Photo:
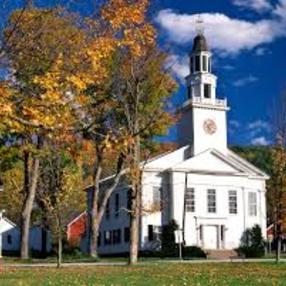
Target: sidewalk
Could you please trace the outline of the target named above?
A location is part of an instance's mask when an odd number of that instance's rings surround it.
[[[198,264],[221,263],[275,263],[275,259],[269,259],[263,258],[261,259],[226,259],[216,260],[212,259],[188,260],[161,260],[143,261],[138,263],[138,265],[149,265],[161,263],[173,263]],[[101,266],[126,266],[129,264],[126,262],[79,262],[75,263],[62,263],[62,267],[80,267]],[[55,263],[2,263],[1,267],[6,268],[54,268],[58,265]],[[281,259],[280,262],[285,264],[286,259]]]

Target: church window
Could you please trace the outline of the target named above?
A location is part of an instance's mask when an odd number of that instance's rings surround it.
[[[187,188],[186,191],[185,203],[186,207],[186,211],[189,212],[195,212],[195,195],[194,188]]]
[[[237,192],[235,191],[229,191],[228,195],[229,199],[229,213],[232,214],[237,214]]]
[[[209,57],[208,62],[208,72],[211,73],[211,60]]]
[[[203,71],[206,71],[207,73],[207,56],[203,56]]]
[[[201,70],[201,63],[200,56],[199,55],[195,57],[196,61],[195,62],[195,70],[196,72],[200,72]]]
[[[119,196],[118,192],[115,196],[115,216],[118,217],[119,213]]]
[[[210,213],[216,213],[216,190],[212,189],[210,189],[207,191],[207,195],[208,211]]]
[[[192,56],[190,59],[190,65],[191,73],[195,72],[194,71],[194,59]]]
[[[161,201],[161,192],[162,188],[160,187],[154,186],[153,189],[153,203],[155,204],[159,204]]]
[[[211,85],[209,84],[204,84],[204,98],[211,98]]]
[[[249,192],[248,195],[248,202],[249,212],[249,216],[256,216],[257,214],[257,194],[254,192]]]

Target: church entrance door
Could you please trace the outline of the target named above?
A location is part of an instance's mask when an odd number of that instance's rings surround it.
[[[205,225],[204,228],[204,241],[203,245],[205,249],[218,249],[218,227],[215,225]]]

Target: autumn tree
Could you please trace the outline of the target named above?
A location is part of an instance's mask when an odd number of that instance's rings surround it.
[[[286,138],[286,92],[284,92],[282,96],[279,100],[273,111],[273,132],[275,140],[275,144],[272,150],[272,169],[270,182],[268,184],[268,192],[267,196],[269,208],[269,212],[268,214],[273,222],[274,226],[274,237],[276,244],[276,262],[280,261],[281,244],[282,236],[286,230],[286,160],[286,150],[285,146]]]
[[[57,249],[57,266],[60,267],[62,262],[63,241],[66,234],[66,227],[71,217],[76,211],[81,212],[85,209],[85,195],[82,189],[82,175],[80,165],[77,161],[77,158],[70,152],[66,151],[67,145],[65,144],[57,145],[59,144],[50,143],[43,153],[45,157],[43,160],[38,193],[37,192],[37,197],[45,213],[44,214],[48,222],[48,224],[56,241]]]
[[[5,210],[5,215],[11,219],[11,220],[17,224],[21,222],[19,221],[23,196],[22,192],[23,182],[23,163],[21,159],[21,151],[17,148],[9,146],[5,146],[5,142],[9,140],[6,136],[4,140],[4,137],[2,147],[0,144],[0,178],[4,185],[4,191],[0,193],[0,209]]]
[[[56,9],[47,10],[43,9],[29,9],[22,17],[22,21],[16,27],[11,37],[11,29],[13,29],[21,11],[17,11],[12,14],[9,24],[5,31],[5,36],[10,38],[6,46],[6,57],[10,69],[9,79],[1,82],[0,87],[0,104],[2,116],[2,129],[5,128],[11,132],[17,133],[23,146],[24,176],[23,192],[24,196],[21,217],[21,258],[28,258],[28,240],[31,215],[39,178],[40,162],[39,154],[46,138],[65,133],[73,124],[73,104],[69,93],[76,84],[71,76],[71,70],[75,70],[75,66],[83,60],[78,58],[84,56],[79,51],[85,42],[83,32],[75,25],[74,18],[60,10]]]
[[[113,95],[119,104],[121,112],[119,119],[123,129],[133,140],[129,147],[127,160],[129,171],[128,176],[132,186],[130,220],[131,234],[130,257],[130,264],[137,263],[138,251],[138,230],[139,218],[141,214],[141,185],[142,167],[141,160],[144,161],[142,154],[142,147],[152,140],[154,136],[164,134],[167,130],[167,128],[173,121],[168,104],[168,100],[176,88],[176,84],[169,73],[166,69],[166,55],[158,47],[156,43],[156,37],[154,29],[147,21],[143,29],[148,29],[150,37],[146,43],[141,45],[140,52],[130,49],[123,49],[118,52],[116,59],[117,63],[116,68],[112,76],[112,89]]]
[[[91,39],[91,47],[97,48],[97,50],[90,50],[89,56],[94,60],[99,53],[98,47],[104,47],[104,52],[100,57],[100,63],[106,65],[101,74],[106,77],[101,81],[93,82],[89,83],[86,90],[83,94],[83,103],[80,107],[80,116],[79,120],[84,138],[90,141],[95,149],[94,169],[93,174],[93,189],[91,203],[91,210],[89,214],[89,254],[95,257],[97,256],[97,239],[99,226],[103,216],[109,197],[120,181],[120,179],[124,173],[124,164],[128,151],[128,147],[134,139],[121,127],[121,123],[118,119],[119,113],[118,114],[119,103],[112,91],[111,81],[112,73],[117,63],[115,59],[119,49],[126,49],[131,50],[139,55],[142,48],[149,41],[153,41],[153,29],[149,26],[145,24],[145,15],[148,1],[138,1],[112,0],[104,4],[101,8],[96,27],[98,33]],[[114,175],[110,180],[109,185],[100,197],[100,181],[106,172],[105,170],[106,162],[112,155]]]

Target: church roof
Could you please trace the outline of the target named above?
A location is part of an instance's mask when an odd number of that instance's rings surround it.
[[[206,52],[209,51],[209,50],[206,38],[205,37],[203,34],[199,34],[194,38],[193,45],[192,53],[194,53],[206,51]]]
[[[226,153],[223,153],[215,149],[209,149],[195,156],[190,156],[188,146],[185,146],[175,151],[170,153],[169,153],[146,164],[145,170],[162,171],[167,170],[176,171],[191,172],[205,174],[209,173],[212,174],[225,174],[237,176],[245,176],[254,178],[269,179],[268,175],[256,167],[233,152],[228,149]]]

